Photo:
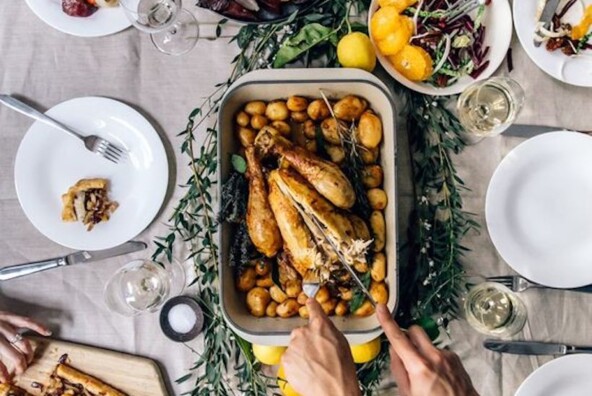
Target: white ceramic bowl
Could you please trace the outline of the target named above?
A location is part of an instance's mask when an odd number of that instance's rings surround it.
[[[483,23],[486,28],[484,42],[485,46],[490,46],[490,51],[488,57],[490,63],[477,79],[467,76],[461,78],[451,86],[440,88],[424,82],[415,82],[406,78],[396,70],[386,56],[382,55],[378,49],[370,31],[370,36],[376,52],[378,61],[387,72],[397,81],[408,88],[420,93],[434,96],[451,95],[460,93],[468,86],[476,81],[488,78],[493,74],[502,63],[506,57],[511,42],[513,27],[510,6],[507,0],[493,0],[489,6]],[[372,17],[379,7],[377,0],[373,0],[371,4],[368,19],[368,25],[370,30],[370,22]]]
[[[384,188],[389,198],[389,202],[385,212],[387,235],[385,252],[387,257],[387,282],[389,289],[388,307],[392,312],[396,308],[398,297],[397,255],[396,176],[395,155],[396,151],[395,110],[393,101],[386,86],[372,74],[354,69],[286,69],[284,70],[263,70],[249,73],[234,83],[222,101],[219,114],[218,146],[219,162],[219,189],[228,176],[232,166],[230,162],[231,154],[238,152],[239,144],[233,132],[234,115],[246,102],[257,99],[267,101],[292,95],[300,95],[310,97],[319,97],[320,88],[330,98],[338,98],[350,94],[358,95],[366,99],[382,120],[385,133],[381,148],[381,164],[384,169]],[[288,345],[291,331],[295,328],[307,324],[307,320],[298,317],[288,318],[256,318],[247,311],[244,294],[236,291],[233,271],[227,262],[234,231],[230,224],[220,224],[218,233],[220,252],[219,272],[221,283],[222,312],[229,326],[240,336],[252,343],[267,345]],[[332,317],[333,322],[343,332],[350,343],[357,344],[372,340],[382,333],[376,315],[365,318],[343,317]]]

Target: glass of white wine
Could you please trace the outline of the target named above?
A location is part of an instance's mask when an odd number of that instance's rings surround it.
[[[136,28],[150,34],[153,43],[161,52],[171,55],[181,55],[190,51],[196,44],[199,37],[199,25],[197,20],[192,13],[182,8],[182,0],[120,0],[121,5],[128,18]]]
[[[458,118],[465,130],[463,136],[468,143],[475,143],[486,137],[496,136],[508,128],[516,119],[523,106],[525,97],[524,91],[515,80],[505,77],[494,77],[489,79],[476,82],[465,89],[459,97],[457,103]]]
[[[508,288],[498,283],[490,282],[483,282],[472,287],[464,298],[463,306],[465,318],[472,327],[483,334],[505,338],[510,337],[517,333],[524,327],[527,317],[526,308],[523,302]]]
[[[176,261],[169,263],[165,266],[149,260],[134,260],[119,269],[106,284],[104,291],[105,302],[109,309],[124,316],[133,316],[158,310],[170,296],[179,295],[185,287],[186,279],[184,268]]]

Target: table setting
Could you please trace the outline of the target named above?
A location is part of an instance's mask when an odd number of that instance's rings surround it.
[[[0,202],[2,257],[0,261],[0,310],[28,316],[48,324],[54,335],[40,339],[20,330],[9,343],[16,346],[26,336],[38,350],[32,365],[12,384],[34,395],[90,382],[113,395],[242,394],[296,394],[279,365],[293,329],[308,324],[307,297],[315,298],[350,345],[362,394],[399,394],[389,371],[388,343],[375,315],[376,303],[385,304],[402,328],[418,323],[438,346],[457,352],[480,395],[585,395],[589,388],[592,271],[587,260],[592,247],[588,232],[592,115],[588,108],[592,78],[592,4],[587,0],[480,1],[402,0],[217,1],[145,0],[31,0],[1,5],[0,121],[3,126],[0,162]]]

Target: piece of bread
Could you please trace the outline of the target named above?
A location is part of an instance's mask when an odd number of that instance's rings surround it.
[[[54,372],[52,380],[45,393],[46,396],[56,396],[70,393],[65,393],[66,389],[61,385],[66,384],[72,385],[75,388],[82,388],[87,393],[80,393],[80,395],[113,396],[127,396],[126,394],[114,388],[98,379],[64,364],[59,364]],[[56,393],[58,389],[62,389],[62,393]]]

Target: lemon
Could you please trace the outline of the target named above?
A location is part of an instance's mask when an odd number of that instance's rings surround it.
[[[411,45],[407,45],[395,55],[389,57],[389,58],[396,70],[409,80],[414,81],[423,81],[431,76],[433,69],[433,61],[428,53],[422,47]]]
[[[379,9],[372,17],[370,23],[370,29],[372,37],[376,40],[382,40],[389,34],[397,30],[401,22],[401,17],[397,8],[392,6],[387,6]]]
[[[371,72],[374,70],[376,63],[376,55],[372,44],[368,36],[360,32],[354,32],[344,36],[339,42],[337,48],[337,54],[339,62],[343,67],[350,68],[359,68]]]
[[[277,376],[277,381],[279,388],[281,392],[284,396],[300,396],[292,387],[287,381],[286,378],[284,368],[283,366],[280,366]]]
[[[354,362],[359,364],[368,362],[374,359],[379,353],[381,348],[381,344],[380,337],[379,337],[366,343],[362,344],[354,345],[350,346],[350,347]]]
[[[253,344],[252,348],[254,356],[262,363],[268,365],[276,365],[280,363],[281,357],[287,348],[286,347],[261,345]]]

